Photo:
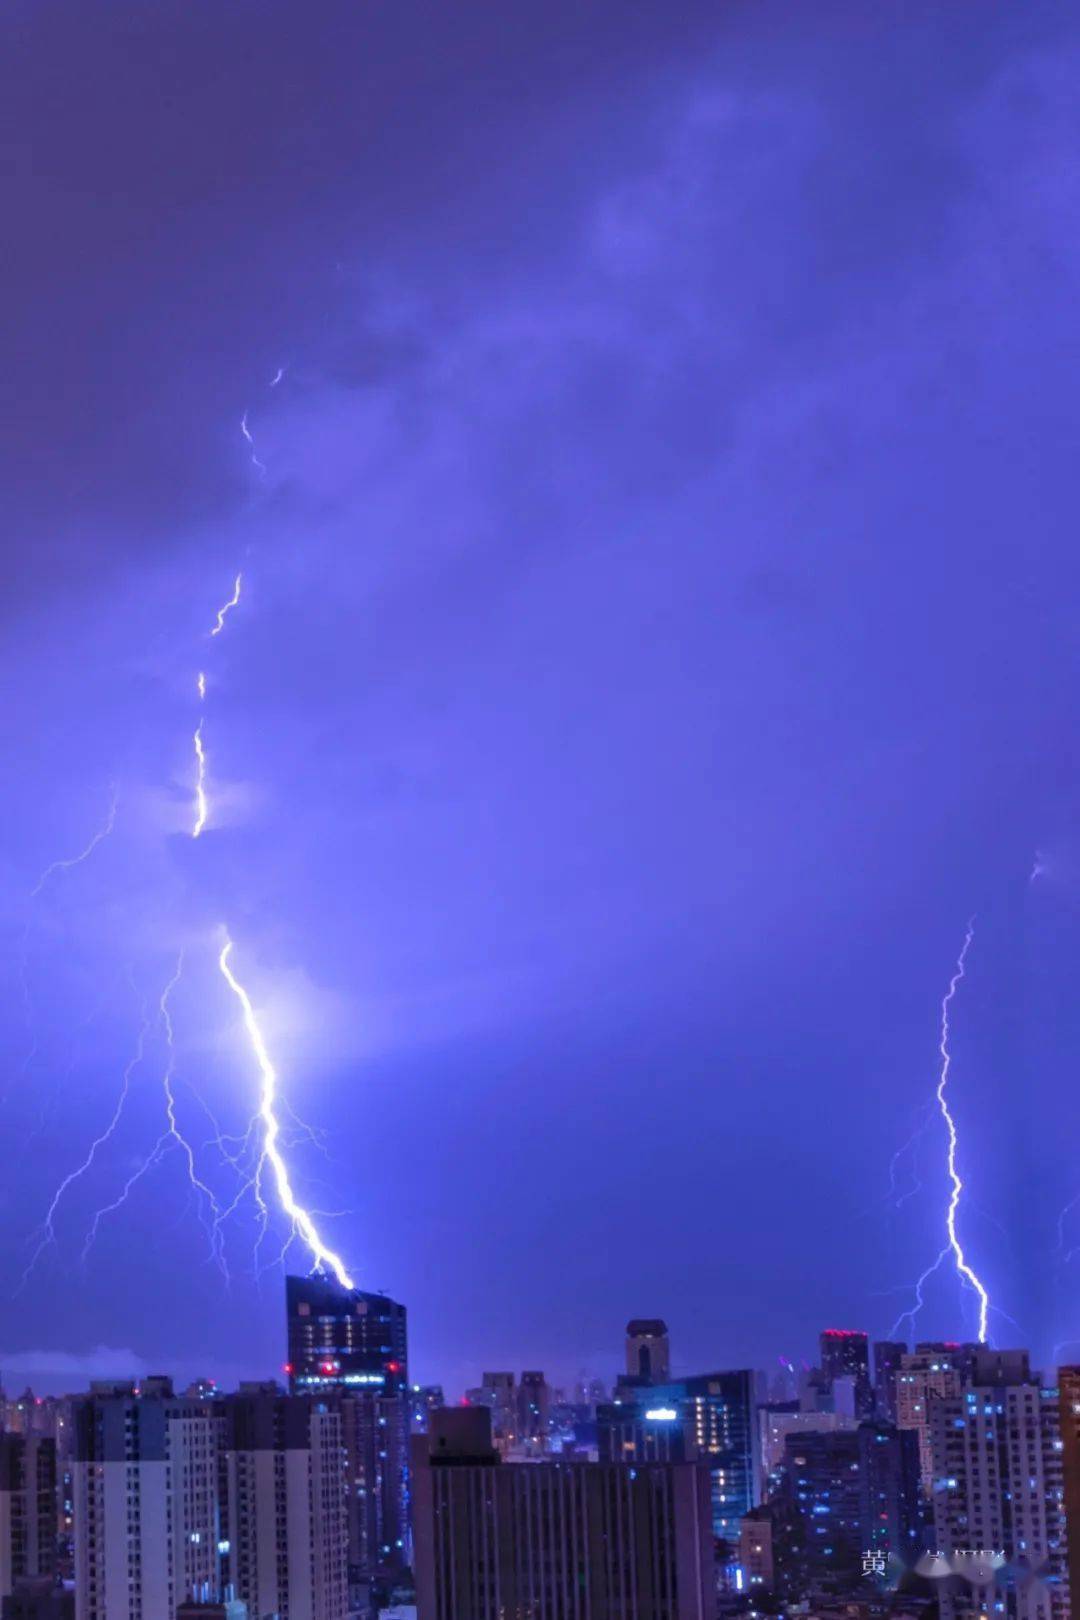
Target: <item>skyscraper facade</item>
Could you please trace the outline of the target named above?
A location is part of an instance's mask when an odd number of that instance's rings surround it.
[[[1014,1620],[1069,1620],[1069,1599],[1063,1458],[1058,1390],[1044,1388],[1031,1378],[1010,1384],[969,1383],[959,1395],[932,1399],[930,1406],[934,1550],[951,1574],[939,1587],[941,1620],[955,1620],[993,1612]]]
[[[341,1415],[328,1398],[286,1395],[274,1385],[246,1386],[224,1402],[223,1425],[227,1558],[227,1583],[252,1616],[281,1615],[293,1620],[345,1620],[348,1613],[346,1481]]]
[[[57,1453],[55,1440],[32,1434],[0,1433],[0,1601],[14,1592],[16,1583],[31,1577],[53,1577],[57,1569],[58,1531]]]
[[[713,1620],[716,1602],[707,1472],[692,1465],[653,1464],[634,1467],[575,1461],[503,1463],[492,1445],[489,1412],[482,1407],[434,1413],[430,1435],[414,1441],[417,1600],[422,1620],[505,1620],[505,1616],[603,1616],[605,1620]]]
[[[181,1600],[196,1594],[216,1592],[219,1531],[218,1496],[218,1435],[214,1404],[175,1398],[170,1380],[152,1377],[141,1385],[99,1385],[73,1403],[73,1457],[76,1620],[159,1620],[174,1615]]]

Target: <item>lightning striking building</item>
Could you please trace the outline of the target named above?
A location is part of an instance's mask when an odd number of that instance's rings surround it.
[[[346,1463],[350,1602],[358,1608],[382,1587],[389,1588],[410,1560],[409,1442],[410,1412],[407,1365],[407,1315],[405,1307],[385,1295],[344,1288],[326,1276],[287,1277],[286,1294],[290,1386],[294,1393],[319,1393],[339,1415]]]

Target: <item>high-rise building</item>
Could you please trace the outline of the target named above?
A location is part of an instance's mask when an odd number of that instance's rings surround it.
[[[792,1506],[802,1522],[804,1571],[807,1580],[841,1588],[855,1584],[861,1569],[861,1502],[858,1431],[843,1430],[834,1432],[811,1432],[788,1435],[785,1444],[785,1489]]]
[[[861,1419],[870,1416],[873,1408],[873,1394],[869,1370],[869,1344],[867,1334],[858,1330],[840,1329],[825,1329],[820,1336],[821,1370],[830,1385],[849,1377],[854,1385],[854,1415]]]
[[[392,1585],[410,1558],[408,1451],[411,1416],[408,1384],[407,1315],[405,1307],[385,1295],[345,1289],[330,1277],[286,1278],[290,1386],[293,1392],[316,1392],[332,1398],[340,1414],[346,1458],[350,1603],[357,1608]]]
[[[863,1576],[863,1560],[870,1555],[884,1560],[892,1575],[914,1567],[925,1547],[924,1513],[919,1481],[916,1435],[870,1420],[853,1429],[792,1433],[786,1436],[782,1494],[801,1519],[802,1533],[799,1542],[802,1581],[841,1590],[856,1585]]]
[[[219,1531],[218,1496],[218,1438],[214,1404],[175,1398],[169,1379],[149,1377],[138,1390],[133,1384],[94,1384],[89,1395],[73,1401],[73,1457],[76,1620],[165,1620],[186,1597],[216,1592]]]
[[[1020,1381],[1027,1361],[997,1362],[997,1373],[1015,1382],[977,1382],[980,1370],[994,1376],[993,1360],[975,1356],[974,1377],[958,1395],[933,1398],[930,1404],[934,1546],[941,1569],[951,1572],[938,1586],[941,1620],[996,1613],[1010,1620],[1068,1620],[1069,1601],[1062,1438],[1058,1390],[1042,1388],[1032,1377]]]
[[[601,1461],[644,1461],[658,1458],[706,1463],[711,1477],[713,1530],[717,1538],[734,1550],[741,1519],[758,1500],[760,1477],[760,1444],[753,1398],[754,1374],[748,1370],[709,1374],[637,1389],[633,1401],[612,1402],[598,1408],[598,1452]]]
[[[645,1464],[637,1467],[574,1461],[503,1463],[491,1442],[490,1414],[485,1408],[456,1408],[434,1414],[430,1435],[414,1440],[417,1611],[422,1620],[501,1620],[508,1615],[592,1615],[614,1620],[713,1620],[716,1603],[707,1473],[694,1465]]]
[[[550,1391],[542,1371],[523,1371],[517,1389],[517,1445],[525,1455],[539,1455],[547,1452],[549,1436]]]
[[[47,1577],[51,1582],[57,1571],[57,1465],[55,1440],[31,1434],[1,1433],[0,1438],[0,1599],[14,1592],[17,1583],[29,1577]]]
[[[974,1346],[955,1343],[935,1343],[923,1342],[901,1356],[899,1369],[895,1376],[895,1389],[898,1427],[915,1432],[918,1441],[921,1488],[925,1497],[930,1498],[934,1474],[930,1432],[930,1414],[932,1401],[952,1398],[959,1394],[968,1380]]]
[[[857,1431],[858,1449],[860,1553],[885,1556],[894,1575],[914,1568],[926,1547],[928,1526],[921,1489],[917,1435],[910,1431],[902,1431],[889,1424],[875,1421],[861,1424]]]
[[[291,1396],[272,1385],[242,1385],[239,1393],[225,1400],[223,1444],[225,1465],[228,1544],[226,1589],[231,1588],[253,1616],[279,1614],[293,1620],[345,1620],[348,1613],[346,1481],[341,1415],[332,1397]]]
[[[897,1423],[897,1379],[901,1369],[902,1358],[907,1352],[907,1343],[896,1341],[876,1341],[873,1346],[873,1368],[875,1413],[879,1420],[893,1424]]]
[[[1059,1438],[1061,1449],[1063,1498],[1066,1518],[1068,1578],[1071,1592],[1077,1594],[1076,1603],[1080,1608],[1080,1366],[1060,1367],[1058,1375],[1059,1399]]]
[[[377,1389],[385,1393],[403,1393],[407,1385],[407,1332],[405,1307],[386,1296],[342,1288],[333,1278],[318,1275],[286,1278],[288,1342],[287,1371],[294,1394],[325,1389]]]
[[[667,1324],[661,1319],[632,1319],[626,1326],[626,1372],[628,1377],[647,1384],[668,1382],[670,1375],[670,1346]]]

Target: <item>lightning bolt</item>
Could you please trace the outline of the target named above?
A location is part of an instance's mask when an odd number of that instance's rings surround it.
[[[265,476],[267,471],[265,464],[260,460],[255,449],[255,441],[248,424],[248,415],[246,410],[241,418],[240,429],[243,436],[247,442],[250,449],[250,459],[252,464],[261,476]]]
[[[939,1050],[942,1059],[936,1096],[947,1131],[947,1169],[951,1187],[946,1216],[946,1230],[957,1273],[962,1281],[975,1291],[979,1301],[978,1341],[984,1345],[987,1340],[990,1302],[987,1290],[967,1260],[957,1232],[957,1214],[964,1188],[957,1166],[958,1135],[955,1121],[947,1099],[947,1090],[951,1059],[949,1043],[949,1009],[965,973],[967,955],[974,936],[974,918],[968,924],[965,937],[949,987],[942,1001]]]
[[[278,386],[284,378],[286,370],[285,364],[278,367],[278,368],[273,378],[270,380],[269,387],[274,388]]]
[[[182,950],[178,955],[176,967],[160,994],[157,1011],[165,1041],[167,1057],[161,1080],[165,1111],[165,1125],[152,1150],[127,1180],[116,1199],[96,1211],[84,1242],[81,1258],[84,1265],[96,1241],[103,1220],[123,1206],[138,1183],[175,1148],[179,1150],[186,1167],[188,1179],[202,1209],[212,1217],[207,1226],[211,1256],[218,1264],[227,1282],[229,1277],[221,1233],[223,1213],[214,1192],[198,1173],[193,1146],[179,1126],[175,1090],[175,1039],[170,999],[183,974],[184,954]]]
[[[51,878],[57,873],[70,870],[86,861],[96,849],[114,830],[119,798],[118,786],[114,785],[111,791],[111,800],[107,818],[103,824],[92,836],[84,848],[77,854],[69,858],[55,860],[44,869],[30,892],[29,899],[37,899]]]
[[[128,1099],[133,1074],[145,1058],[145,1045],[151,1022],[148,1009],[144,1006],[136,1047],[122,1073],[120,1089],[109,1122],[93,1141],[82,1162],[61,1181],[48,1208],[41,1230],[40,1240],[23,1274],[22,1285],[26,1283],[42,1253],[55,1241],[55,1219],[66,1193],[91,1170],[99,1152],[110,1140],[118,1127]]]
[[[219,969],[241,1006],[243,1021],[261,1078],[261,1093],[258,1113],[263,1125],[263,1138],[260,1171],[267,1162],[272,1170],[279,1201],[292,1223],[294,1233],[302,1239],[311,1253],[316,1268],[330,1268],[343,1288],[351,1289],[354,1285],[341,1258],[324,1244],[310,1213],[297,1202],[292,1188],[287,1166],[278,1146],[280,1127],[276,1112],[278,1077],[265,1043],[249,993],[231,969],[230,960],[234,947],[232,939],[226,935],[218,960]]]
[[[922,1308],[924,1286],[950,1255],[961,1284],[975,1292],[979,1303],[978,1342],[985,1345],[988,1337],[988,1321],[991,1305],[988,1291],[968,1261],[957,1230],[957,1216],[964,1190],[964,1183],[958,1168],[958,1129],[948,1101],[948,1085],[952,1059],[950,1047],[950,1009],[965,975],[967,958],[974,936],[974,918],[968,923],[962,947],[941,1004],[939,1048],[941,1063],[934,1095],[945,1126],[947,1143],[946,1166],[950,1189],[945,1216],[946,1242],[934,1261],[925,1269],[915,1284],[915,1303],[911,1310],[902,1314],[894,1326],[894,1332],[905,1319],[913,1328],[915,1317]]]
[[[30,901],[37,901],[52,877],[81,865],[89,859],[98,847],[114,830],[119,801],[119,787],[114,783],[110,791],[110,805],[105,821],[92,835],[82,850],[73,856],[55,860],[43,869],[28,896]],[[27,917],[21,933],[18,967],[18,977],[23,1005],[28,1043],[28,1049],[21,1065],[21,1074],[25,1078],[38,1051],[33,1002],[29,979],[29,966],[31,919]],[[3,1096],[6,1101],[6,1089]]]
[[[210,631],[211,638],[219,635],[224,628],[227,615],[239,604],[241,594],[242,574],[238,573],[235,579],[232,596],[218,610],[215,624]]]
[[[206,758],[202,738],[204,720],[201,715],[193,737],[196,766],[194,794],[194,819],[191,838],[198,839],[206,825],[208,814],[208,802],[205,789],[206,773]]]

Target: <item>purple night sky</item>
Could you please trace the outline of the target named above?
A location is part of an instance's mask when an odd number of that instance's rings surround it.
[[[5,158],[3,748],[0,1269],[0,1374],[58,1386],[131,1365],[236,1378],[282,1359],[281,1221],[274,1214],[253,1275],[257,1220],[248,1200],[223,1229],[231,1285],[214,1262],[178,1148],[145,1172],[82,1259],[89,1223],[145,1163],[163,1129],[165,1045],[156,1000],[185,952],[174,1000],[176,1108],[215,1197],[228,1204],[236,1185],[210,1138],[243,1134],[258,1077],[215,955],[226,918],[291,1102],[325,1149],[290,1126],[295,1182],[359,1282],[409,1304],[413,1375],[458,1389],[485,1367],[610,1371],[629,1315],[665,1315],[680,1371],[808,1354],[825,1324],[886,1333],[943,1240],[944,1132],[932,1113],[940,1003],[972,913],[976,935],[953,1009],[951,1097],[961,1130],[964,1246],[1000,1310],[992,1329],[1042,1356],[1080,1331],[1080,1207],[1057,1219],[1080,1190],[1080,557],[1077,504],[1080,251],[1080,23],[1044,4],[476,0],[13,2],[0,23]],[[146,1007],[147,1036],[116,1133],[57,1207],[54,1243],[39,1246],[50,1198],[112,1116]],[[919,1336],[970,1334],[974,1305],[945,1267],[930,1284]],[[210,825],[190,839],[197,670],[206,670]],[[117,784],[116,827],[83,865],[37,878],[101,827]],[[240,568],[245,592],[220,639],[207,634]]]

